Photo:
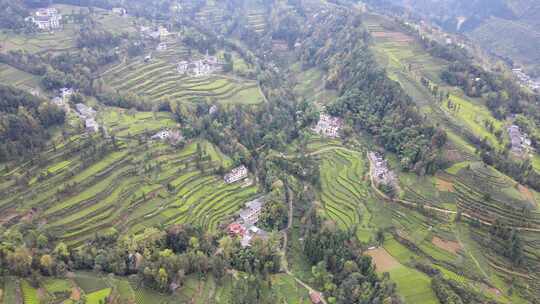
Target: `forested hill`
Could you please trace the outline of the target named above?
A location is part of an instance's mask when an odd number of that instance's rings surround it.
[[[47,139],[46,128],[59,124],[63,124],[65,117],[64,111],[40,98],[34,96],[24,91],[4,85],[0,85],[0,162],[11,156],[26,154],[44,146]]]
[[[410,1],[400,0],[367,0],[368,3],[389,10],[399,11],[404,9],[410,11],[419,16],[426,18],[442,27],[445,31],[457,32],[465,34],[482,45],[485,49],[509,60],[530,67],[530,72],[537,75],[540,71],[540,52],[537,51],[540,46],[540,1],[534,0],[447,0],[440,1],[432,0],[414,0]]]

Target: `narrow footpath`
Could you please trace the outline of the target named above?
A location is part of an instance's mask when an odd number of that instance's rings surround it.
[[[297,277],[289,270],[288,265],[287,254],[288,238],[288,234],[293,224],[293,198],[292,200],[293,195],[292,191],[286,183],[285,185],[287,193],[286,194],[286,198],[288,202],[288,220],[287,227],[281,231],[284,240],[283,245],[282,253],[284,258],[283,259],[283,267],[286,273],[295,279],[296,282],[301,285],[309,291],[309,293],[315,292],[321,294],[321,302],[324,304],[328,304],[324,298],[322,293],[316,290],[306,283],[301,280]]]

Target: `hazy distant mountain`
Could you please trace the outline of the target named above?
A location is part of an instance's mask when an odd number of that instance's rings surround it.
[[[371,4],[387,6],[391,5],[406,8],[417,14],[427,18],[449,31],[464,33],[480,43],[488,50],[498,55],[525,65],[531,71],[540,75],[540,39],[540,0],[534,0],[367,0]]]

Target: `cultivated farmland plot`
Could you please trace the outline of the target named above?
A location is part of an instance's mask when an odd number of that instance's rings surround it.
[[[172,37],[167,43],[167,51],[155,53],[150,61],[146,61],[141,58],[134,58],[111,68],[102,75],[103,80],[114,89],[124,93],[131,93],[137,95],[151,103],[157,104],[165,102],[178,102],[195,103],[207,100],[214,100],[221,103],[257,104],[263,102],[263,96],[256,81],[218,73],[200,77],[190,77],[179,73],[176,68],[176,63],[181,60],[189,60],[193,58],[188,56],[185,48]]]
[[[248,201],[257,195],[258,189],[254,186],[245,186],[240,183],[227,184],[214,171],[221,166],[226,168],[232,165],[231,160],[208,142],[200,141],[189,144],[182,149],[177,149],[158,141],[140,143],[129,136],[151,135],[159,129],[174,126],[170,117],[161,113],[136,113],[131,116],[110,108],[101,118],[110,132],[118,132],[119,136],[115,144],[98,136],[81,139],[58,146],[54,153],[54,162],[49,162],[43,169],[37,164],[25,164],[1,175],[0,182],[3,188],[12,184],[10,176],[16,172],[30,172],[31,187],[11,187],[4,197],[0,198],[0,210],[10,212],[16,217],[30,216],[43,223],[45,228],[70,245],[80,245],[97,233],[105,234],[126,231],[136,233],[157,225],[169,225],[188,222],[212,231],[216,230],[220,223],[234,214]],[[72,154],[83,149],[89,149],[93,157],[84,154]],[[202,155],[197,155],[196,145],[202,146]]]

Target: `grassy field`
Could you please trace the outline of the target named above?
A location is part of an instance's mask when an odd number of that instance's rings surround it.
[[[332,90],[325,88],[324,81],[324,73],[320,70],[316,68],[312,68],[304,71],[303,72],[299,64],[295,64],[290,68],[291,72],[296,78],[296,84],[294,88],[294,93],[298,96],[314,103],[320,106],[331,103],[337,98],[338,94],[336,90]]]
[[[419,257],[393,239],[387,239],[384,244],[384,249],[394,258],[400,263],[388,270],[391,279],[396,282],[398,293],[405,299],[406,303],[417,303],[421,304],[426,303],[439,303],[431,287],[431,281],[429,277],[415,269],[404,265]]]
[[[86,295],[86,303],[91,304],[98,304],[105,303],[107,298],[111,292],[111,288],[105,288],[107,289],[102,289],[98,291],[93,292]]]

